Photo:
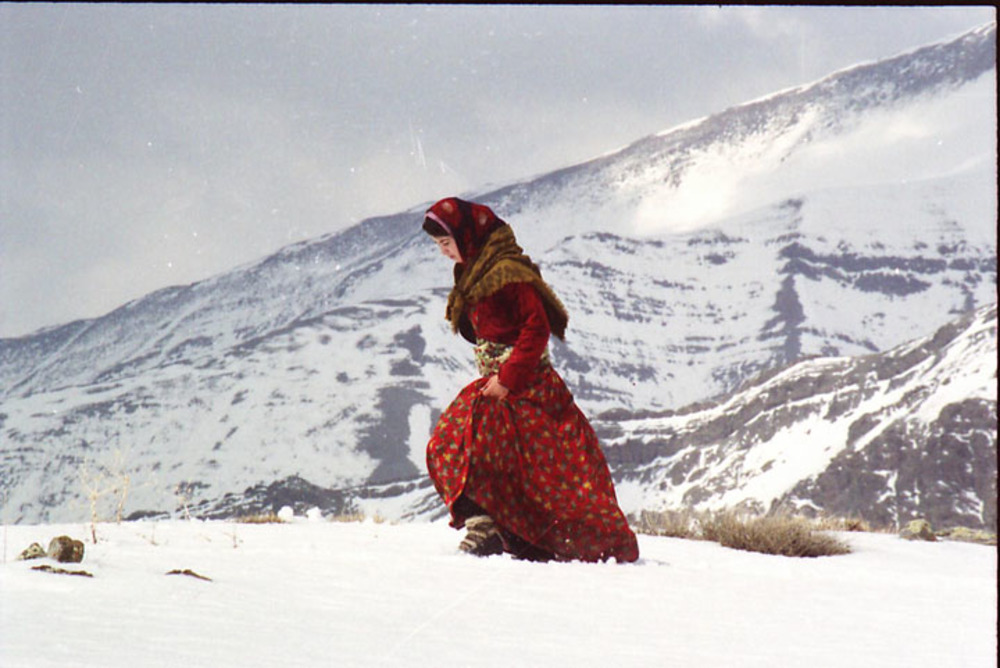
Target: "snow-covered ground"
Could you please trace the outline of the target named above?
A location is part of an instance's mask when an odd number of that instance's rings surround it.
[[[831,667],[924,668],[997,666],[996,548],[953,542],[909,542],[892,535],[841,533],[854,550],[850,555],[811,560],[739,552],[710,543],[640,535],[641,561],[635,564],[541,564],[517,562],[505,556],[479,559],[455,552],[460,535],[442,523],[339,523],[298,518],[288,524],[252,525],[227,522],[173,521],[98,525],[98,545],[90,544],[87,525],[5,526],[0,583],[0,664],[6,668],[154,666],[564,666]],[[21,549],[64,533],[87,542],[83,564],[56,564],[50,560],[16,561]],[[93,579],[32,571],[40,563],[90,571]],[[190,568],[211,582],[166,572]]]

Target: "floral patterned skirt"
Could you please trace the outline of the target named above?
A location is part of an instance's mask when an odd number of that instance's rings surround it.
[[[439,418],[427,447],[427,467],[436,489],[452,513],[452,527],[461,528],[466,518],[462,509],[470,501],[487,512],[499,526],[509,552],[519,552],[511,545],[527,543],[539,552],[561,560],[599,561],[614,558],[621,563],[638,559],[637,541],[617,503],[610,472],[593,429],[575,403],[565,383],[543,356],[536,378],[526,389],[501,401],[479,395],[489,375],[494,373],[511,347],[482,341],[477,347],[477,360],[482,376],[465,387]]]

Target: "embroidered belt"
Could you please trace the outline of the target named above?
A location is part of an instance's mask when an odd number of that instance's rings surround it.
[[[485,377],[498,373],[501,365],[508,360],[515,347],[510,345],[479,339],[475,347],[475,355],[477,367],[480,374]],[[539,361],[539,368],[543,368],[551,364],[547,347],[543,352]]]

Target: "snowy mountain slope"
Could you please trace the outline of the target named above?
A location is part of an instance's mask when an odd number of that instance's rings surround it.
[[[643,231],[639,207],[659,209],[664,217],[675,216],[680,204],[662,200],[663,191],[673,192],[676,200],[718,201],[721,184],[744,182],[738,199],[753,206],[730,207],[726,215],[698,216],[698,226],[705,226],[765,205],[774,205],[812,191],[855,185],[894,184],[973,171],[987,184],[995,168],[995,25],[976,30],[956,41],[835,74],[815,84],[779,94],[640,141],[609,156],[476,198],[493,205],[513,222],[530,249],[546,248],[539,231],[556,240],[591,229],[627,235]],[[125,362],[140,370],[207,343],[197,337],[201,329],[212,334],[212,345],[221,349],[345,301],[344,297],[386,296],[386,292],[407,296],[427,283],[442,285],[439,272],[417,272],[418,266],[405,265],[407,281],[399,286],[385,279],[358,295],[351,294],[364,277],[378,273],[387,253],[398,254],[415,241],[414,219],[423,205],[398,215],[364,221],[346,232],[291,246],[262,261],[195,285],[162,290],[97,320],[71,324],[19,339],[3,340],[0,349],[0,377],[5,394],[57,387],[63,382],[94,381],[88,373],[112,371]],[[954,206],[961,236],[974,235],[973,245],[993,241],[993,189],[974,186],[971,202],[963,193],[942,193],[937,197],[944,218]],[[775,186],[766,190],[747,178],[765,174]],[[905,221],[888,210],[880,222],[888,226]],[[698,193],[702,171],[711,175],[708,193]],[[809,174],[789,159],[815,163]],[[879,156],[858,158],[860,147]],[[871,228],[871,220],[857,220],[859,229]],[[789,133],[811,140],[788,142]],[[138,333],[147,334],[141,344],[130,340]],[[908,152],[929,151],[920,161]],[[897,129],[880,139],[887,126]]]
[[[925,517],[937,526],[967,526],[997,530],[997,307],[995,303],[962,317],[932,335],[884,353],[847,358],[819,358],[798,363],[772,376],[757,380],[719,404],[666,416],[629,419],[621,413],[595,421],[614,471],[623,507],[708,509],[746,507],[762,512],[785,508],[808,514],[861,517],[876,525],[899,525],[915,517]]]
[[[932,331],[958,314],[996,299],[995,27],[991,25],[951,42],[867,65],[644,139],[612,155],[474,198],[489,204],[508,220],[572,313],[567,343],[553,343],[553,357],[585,411],[676,408],[731,391],[761,371],[810,355],[852,355],[884,350]],[[419,231],[420,205],[407,212],[367,221],[338,234],[290,246],[268,258],[196,284],[159,291],[95,320],[72,323],[18,339],[0,340],[0,488],[9,519],[23,521],[70,519],[84,513],[79,471],[119,468],[131,477],[130,508],[155,511],[220,500],[297,475],[327,490],[408,479],[423,470],[423,444],[435,416],[473,372],[470,350],[448,332],[442,317],[450,271]]]
[[[792,510],[798,514],[864,518],[876,526],[901,525],[917,516],[927,518],[936,526],[965,526],[997,530],[997,304],[961,316],[935,333],[883,353],[852,357],[812,358],[763,374],[720,402],[656,414],[635,414],[619,409],[593,418],[615,478],[620,503],[626,512],[637,517],[642,510],[747,508],[758,512]],[[357,513],[394,519],[438,519],[446,513],[427,477],[423,475],[387,484],[328,490],[295,476],[197,505],[191,512],[202,517],[227,517],[273,512],[287,504],[302,513],[314,506],[331,515]]]
[[[21,494],[11,494],[9,507],[52,507],[77,514],[83,503],[77,478],[81,467],[107,468],[121,459],[132,475],[131,508],[172,509],[181,503],[179,488],[199,497],[203,489],[218,494],[307,471],[310,480],[326,487],[339,487],[415,475],[422,466],[424,440],[407,437],[412,422],[415,434],[429,431],[431,406],[443,406],[443,397],[428,396],[433,372],[421,372],[417,365],[425,356],[445,368],[463,367],[466,376],[473,373],[470,360],[457,358],[455,349],[421,349],[420,328],[444,328],[444,319],[430,316],[423,300],[371,303],[328,313],[311,323],[265,338],[246,348],[234,348],[222,362],[210,358],[198,366],[176,364],[156,369],[138,378],[38,394],[4,403],[5,467]],[[409,321],[416,338],[408,349],[405,335],[375,325],[391,317]],[[34,443],[66,439],[57,452]],[[355,339],[353,346],[342,345],[347,335]]]
[[[932,45],[907,54],[837,72],[817,82],[781,92],[648,137],[607,156],[492,193],[488,200],[538,234],[538,246],[562,237],[549,222],[571,219],[575,232],[591,229],[643,234],[694,229],[814,190],[916,181],[981,167],[995,173],[996,84],[995,79],[995,24],[986,25],[948,44]]]
[[[829,191],[788,200],[702,231],[646,240],[594,233],[565,241],[546,255],[546,270],[561,290],[573,317],[572,360],[557,357],[581,400],[598,411],[611,407],[677,407],[730,391],[760,370],[786,364],[805,355],[855,355],[883,350],[924,334],[962,312],[996,299],[994,246],[985,240],[972,247],[971,237],[934,208],[943,192],[961,201],[990,190],[977,176],[962,176],[911,187],[885,186]],[[887,209],[906,221],[907,235],[880,223]]]
[[[344,298],[358,281],[376,271],[385,254],[398,245],[397,229],[412,224],[413,213],[368,220],[345,232],[290,246],[261,261],[192,285],[167,288],[127,304],[101,318],[67,324],[26,337],[0,341],[0,377],[5,396],[30,393],[72,385],[99,383],[139,374],[160,366],[223,355],[236,345],[252,345],[255,340],[351,301]]]

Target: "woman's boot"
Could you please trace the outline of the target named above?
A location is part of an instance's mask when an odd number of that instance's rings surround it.
[[[468,518],[465,522],[467,533],[458,548],[462,551],[477,556],[488,556],[503,553],[503,543],[499,532],[493,520],[487,515],[479,515]]]

